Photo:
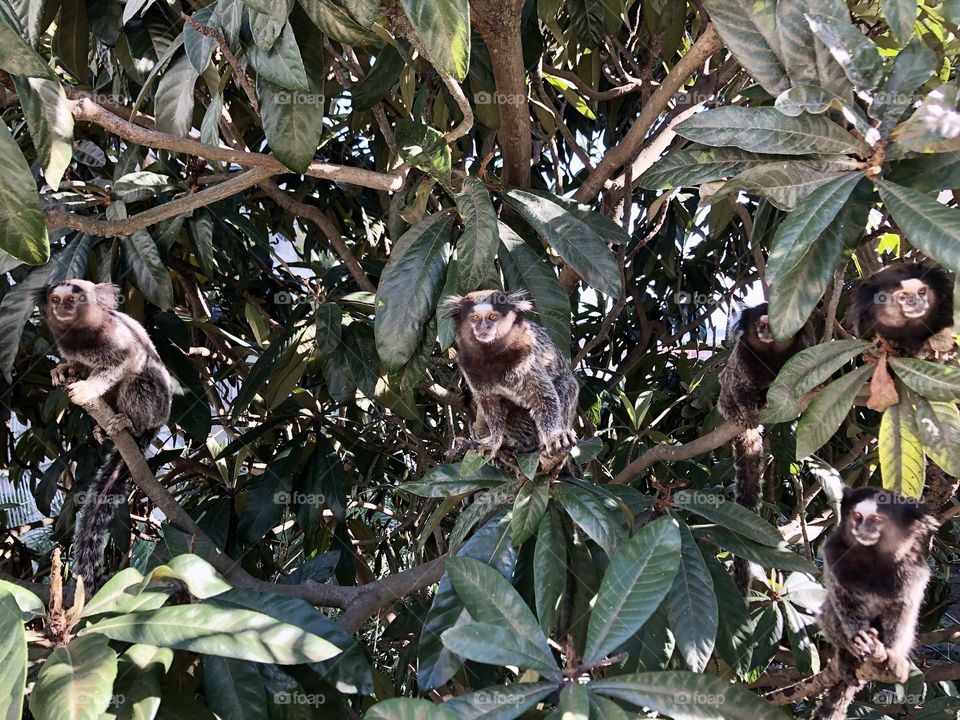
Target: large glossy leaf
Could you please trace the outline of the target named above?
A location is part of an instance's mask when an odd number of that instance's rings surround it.
[[[913,390],[922,396],[930,400],[960,402],[960,368],[941,365],[927,361],[910,358],[891,358],[889,362],[897,377]]]
[[[875,179],[876,183],[885,206],[910,243],[930,257],[951,269],[960,270],[960,211],[947,207],[921,192],[886,181]]]
[[[763,700],[747,689],[730,684],[727,680],[713,675],[676,671],[672,672],[640,673],[593,681],[590,687],[593,692],[627,702],[634,706],[650,708],[676,720],[784,720],[788,717],[783,711]]]
[[[584,653],[584,662],[602,660],[642,627],[670,591],[680,563],[681,538],[676,520],[665,517],[656,520],[640,529],[631,539],[622,544],[611,560],[607,568],[591,613]]]
[[[0,304],[0,336],[9,339],[0,345],[0,370],[9,383],[23,329],[36,307],[36,292],[45,284],[49,271],[45,266],[32,271],[25,280],[15,286],[5,294]]]
[[[874,89],[879,83],[883,74],[883,66],[877,47],[857,28],[853,26],[846,14],[839,16],[808,14],[807,18],[814,35],[826,45],[853,85],[860,90],[866,91]]]
[[[168,648],[159,648],[147,645],[133,645],[124,652],[119,659],[117,676],[114,687],[114,697],[117,701],[118,717],[134,720],[151,720],[155,718],[160,706],[162,693],[161,685],[164,675],[169,671],[175,654]]]
[[[717,146],[732,146],[754,152],[792,155],[815,154],[850,154],[865,153],[870,149],[838,125],[822,116],[814,115],[786,116],[774,108],[766,107],[747,108],[736,106],[714,108],[697,114],[675,126],[677,134],[703,144]]]
[[[376,300],[375,335],[379,357],[387,368],[397,370],[412,357],[422,341],[423,331],[433,312],[442,285],[446,250],[453,218],[449,212],[441,212],[430,216],[409,230],[396,242],[378,286]]]
[[[748,168],[728,181],[716,192],[709,196],[711,202],[737,193],[741,189],[766,198],[775,206],[786,211],[793,211],[798,202],[804,199],[819,188],[830,182],[848,174],[843,171],[829,169],[829,165],[825,163],[820,164],[796,160],[786,160]]]
[[[44,173],[44,178],[50,187],[56,190],[71,161],[73,152],[73,119],[64,90],[60,82],[46,78],[29,78],[13,76],[13,81],[19,95],[25,118]]]
[[[475,178],[466,178],[462,191],[455,196],[458,210],[464,224],[463,232],[457,242],[458,268],[458,279],[460,292],[465,293],[478,289],[485,278],[489,276],[500,241],[497,217],[487,189],[481,181]]]
[[[299,47],[291,26],[288,21],[271,49],[265,51],[252,41],[246,45],[247,57],[257,73],[276,85],[291,90],[310,92],[310,86]]]
[[[437,687],[447,682],[462,667],[459,658],[444,646],[441,640],[441,633],[456,624],[465,607],[457,594],[449,577],[445,575],[439,585],[421,631],[418,652],[418,685],[425,689]],[[509,526],[501,512],[486,523],[456,552],[458,556],[470,557],[492,566],[506,576],[512,575],[516,560],[516,553],[509,541]]]
[[[470,615],[475,621],[504,628],[509,634],[526,640],[529,644],[528,649],[537,651],[535,659],[539,667],[548,669],[549,674],[559,677],[558,670],[545,637],[532,613],[522,598],[498,570],[469,557],[455,557],[447,562],[447,572],[453,586]]]
[[[556,201],[545,195],[512,188],[504,195],[504,199],[515,208],[543,239],[589,284],[598,290],[614,298],[620,297],[620,270],[616,258],[596,230]]]
[[[705,5],[722,38],[741,64],[771,95],[775,96],[789,87],[791,83],[783,64],[781,44],[776,25],[776,3],[771,2],[759,4],[748,0],[706,0]]]
[[[203,676],[206,699],[211,709],[220,717],[241,720],[255,720],[268,716],[268,700],[262,677],[257,664],[246,661],[207,655],[203,659]]]
[[[157,130],[181,137],[187,136],[193,125],[194,93],[195,82],[200,76],[185,53],[171,63],[161,77],[157,87],[155,101]]]
[[[696,538],[710,541],[731,552],[736,556],[754,562],[766,568],[774,568],[812,574],[816,574],[817,569],[812,563],[797,553],[783,547],[779,548],[772,548],[752,542],[739,535],[718,527],[707,529],[697,529],[694,534]]]
[[[376,41],[377,37],[355,21],[339,6],[328,0],[299,0],[301,6],[309,17],[324,34],[349,45],[360,46],[366,45]]]
[[[323,99],[322,88],[317,92],[292,92],[258,77],[257,94],[260,101],[264,132],[272,151],[287,167],[298,172],[304,172],[313,160],[323,131]]]
[[[442,707],[456,713],[458,720],[505,720],[518,717],[557,689],[557,682],[540,681],[488,687],[474,692],[456,696],[446,701]]]
[[[26,43],[21,35],[20,30],[2,14],[0,14],[0,68],[13,75],[28,77],[41,77],[54,80],[55,78],[51,70],[35,50]],[[28,36],[35,38],[38,27],[32,23],[25,26]]]
[[[458,465],[438,465],[428,470],[420,480],[406,483],[402,486],[404,490],[423,497],[447,497],[460,495],[478,490],[501,486],[510,481],[510,477],[500,470],[492,466],[486,465],[471,473],[464,474]]]
[[[866,365],[847,374],[823,388],[804,413],[797,427],[796,456],[800,460],[813,453],[825,444],[840,426],[850,409],[855,397],[872,371],[872,366]]]
[[[715,648],[718,655],[722,659],[742,677],[750,669],[753,639],[753,624],[747,611],[743,596],[732,579],[729,572],[716,560],[711,552],[702,551],[704,562],[712,578],[718,609],[718,624]]]
[[[399,151],[405,162],[426,172],[441,182],[447,182],[450,176],[452,163],[450,147],[441,132],[430,126],[402,119],[397,123],[396,136]]]
[[[550,485],[544,478],[537,480],[530,480],[522,485],[515,501],[511,521],[512,542],[517,546],[521,545],[528,539],[536,534],[547,508],[550,494]]]
[[[935,72],[938,60],[936,53],[919,38],[914,38],[904,49],[899,52],[880,92],[876,94],[869,109],[871,116],[881,120],[881,132],[885,135],[887,130],[895,125],[903,114],[914,103],[914,94]],[[915,189],[923,189],[911,183],[904,183]],[[895,177],[891,177],[896,182],[901,182]],[[892,0],[897,3],[902,0]],[[909,3],[914,0],[904,0]]]
[[[552,657],[544,658],[539,645],[532,642],[525,637],[517,635],[508,627],[482,622],[467,622],[458,624],[442,633],[442,640],[445,647],[462,658],[493,665],[508,666],[516,666],[522,669],[535,670],[545,676],[558,679],[562,676]]]
[[[862,340],[840,340],[814,346],[801,351],[786,363],[767,392],[767,407],[762,416],[762,421],[767,424],[791,420],[801,413],[798,402],[804,394],[823,382],[850,361],[873,344]]]
[[[736,532],[764,545],[776,547],[782,543],[783,539],[780,533],[770,524],[748,509],[734,502],[728,501],[720,494],[691,490],[682,490],[673,494],[672,498],[678,507],[695,513],[729,530]]]
[[[955,403],[930,401],[907,389],[907,396],[914,409],[917,430],[925,453],[940,467],[949,474],[955,477],[960,476],[960,416]]]
[[[637,180],[637,184],[648,189],[665,189],[684,186],[694,186],[734,176],[752,167],[768,164],[776,158],[770,156],[751,153],[735,148],[695,147],[667,153]]]
[[[417,36],[423,43],[434,62],[456,80],[463,80],[466,76],[470,62],[470,9],[468,0],[401,0],[401,4]]]
[[[793,269],[803,260],[810,246],[836,217],[863,176],[859,171],[844,174],[821,186],[804,199],[779,227],[774,237],[767,265],[768,282],[775,284],[779,276]],[[842,246],[836,249],[834,261],[830,268],[831,275]]]
[[[50,257],[50,248],[35,182],[24,157],[5,123],[0,123],[0,248],[22,262],[34,265],[44,264]]]
[[[677,647],[688,668],[695,672],[702,672],[712,655],[718,628],[718,607],[712,578],[705,564],[699,548],[686,524],[681,522],[679,526],[681,541],[680,564],[667,601],[669,623],[677,642]]]
[[[883,414],[878,439],[878,449],[880,460],[883,487],[908,497],[919,498],[922,493],[925,479],[925,464],[922,444],[918,433],[914,411],[911,405],[902,401],[886,409]]]
[[[880,0],[880,4],[888,24],[901,44],[905,44],[913,34],[918,4],[917,0]]]
[[[324,638],[260,612],[238,608],[218,606],[215,600],[211,599],[202,604],[165,607],[156,610],[140,611],[117,617],[106,619],[85,628],[84,634],[96,633],[112,639],[234,658],[282,665],[321,661],[339,655],[341,650]]]
[[[154,304],[165,309],[170,308],[173,304],[173,290],[168,269],[161,260],[154,240],[146,230],[138,230],[133,235],[121,237],[121,244],[125,258],[129,266],[138,289]]]
[[[541,629],[549,636],[556,627],[565,593],[567,562],[566,543],[561,519],[555,508],[548,509],[541,522],[538,530],[533,563],[535,604]]]
[[[30,698],[30,711],[37,720],[98,720],[109,707],[118,666],[116,653],[110,648],[107,637],[99,635],[88,635],[75,638],[68,645],[56,648],[43,665]]]
[[[21,610],[14,595],[5,589],[0,589],[0,660],[3,664],[4,672],[0,681],[0,715],[5,720],[20,720],[23,713],[23,702],[27,670],[27,647]]]
[[[408,698],[394,698],[379,703],[370,708],[365,714],[366,720],[457,720],[458,716],[455,712],[427,700]]]
[[[540,322],[558,348],[565,349],[570,345],[570,300],[550,265],[507,224],[499,223],[499,232],[502,248],[499,259],[508,288],[512,290],[527,290]]]
[[[613,554],[623,535],[621,524],[620,510],[614,505],[603,500],[594,493],[582,487],[565,483],[556,487],[555,497],[573,521],[579,527],[609,555]]]

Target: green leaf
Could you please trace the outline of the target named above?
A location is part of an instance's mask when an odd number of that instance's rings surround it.
[[[767,92],[774,96],[790,87],[790,81],[783,66],[781,42],[777,32],[776,12],[777,4],[772,2],[759,4],[746,0],[706,0],[705,5],[724,42],[740,63]]]
[[[300,4],[312,22],[325,34],[340,42],[356,46],[368,45],[377,41],[377,36],[367,30],[352,19],[343,9],[328,0],[299,0]]]
[[[796,457],[802,459],[812,454],[826,443],[839,427],[851,408],[855,397],[861,389],[872,371],[872,366],[866,365],[845,375],[823,388],[807,409],[801,418],[797,428]]]
[[[512,543],[518,547],[531,537],[536,534],[546,511],[550,495],[550,485],[544,477],[539,480],[530,480],[522,485],[518,492],[514,505],[511,521]]]
[[[63,176],[70,164],[73,154],[73,117],[63,87],[59,81],[39,77],[31,78],[13,76],[13,81],[18,93],[30,133],[47,183],[53,190],[57,189]]]
[[[366,720],[458,720],[457,714],[443,706],[426,700],[406,698],[394,698],[379,703],[370,708],[365,714]]]
[[[305,172],[313,160],[324,130],[323,117],[323,91],[302,93],[289,91],[258,76],[257,88],[264,133],[272,151],[287,167],[297,172]]]
[[[479,622],[469,622],[459,624],[443,632],[441,636],[444,646],[449,650],[462,658],[492,665],[506,665],[535,670],[548,677],[561,678],[560,671],[551,658],[547,661],[543,658],[538,645],[502,626]]]
[[[762,672],[767,666],[780,649],[785,624],[779,603],[774,603],[754,613],[754,646],[751,660],[754,673]]]
[[[730,684],[727,680],[713,675],[676,671],[641,673],[591,681],[590,687],[593,692],[627,702],[634,706],[650,708],[677,720],[787,720],[787,715],[777,707],[766,702],[747,689]]]
[[[836,217],[849,198],[854,188],[863,177],[862,172],[852,172],[844,174],[821,186],[798,204],[796,208],[779,227],[774,237],[769,258],[767,262],[767,277],[770,284],[775,285],[778,277],[795,268],[803,259],[812,242],[818,238]],[[836,257],[830,269],[831,275],[836,263]],[[835,254],[838,259],[842,244]]]
[[[678,507],[697,514],[723,527],[764,545],[776,547],[782,544],[783,538],[777,529],[748,509],[734,502],[728,501],[720,494],[691,490],[681,490],[673,494],[672,499]]]
[[[700,112],[675,126],[675,131],[683,137],[706,145],[738,147],[746,151],[792,155],[815,154],[863,154],[869,152],[869,148],[838,125],[822,116],[815,115],[788,116],[771,107],[748,108],[736,106],[727,106]]]
[[[41,30],[40,24],[44,11],[44,0],[13,0],[9,5],[9,9],[16,14],[21,29],[21,33],[32,47],[36,47],[39,41]]]
[[[470,64],[470,9],[468,0],[401,0],[401,5],[417,36],[428,51],[433,62],[441,69],[458,81],[465,80]]]
[[[51,70],[38,53],[24,41],[19,30],[0,14],[0,68],[12,75],[27,77],[40,77],[52,80],[56,79]]]
[[[830,170],[827,163],[815,163],[799,160],[785,160],[748,168],[722,185],[720,189],[708,196],[713,203],[721,198],[736,194],[741,189],[768,199],[775,207],[787,211],[793,211],[798,202],[806,198],[819,188],[832,181],[850,174],[842,171]]]
[[[478,490],[501,486],[510,481],[510,477],[501,470],[489,465],[483,466],[474,473],[462,476],[459,465],[438,465],[427,471],[420,480],[404,483],[401,489],[423,497],[448,497],[465,494]]]
[[[134,720],[151,720],[156,717],[161,701],[161,683],[165,674],[169,671],[175,655],[169,648],[158,648],[147,645],[132,645],[119,659],[117,677],[114,688],[114,697],[117,702],[117,717]],[[239,718],[243,716],[233,716]]]
[[[351,88],[352,107],[356,110],[364,111],[372,108],[386,96],[397,82],[405,66],[404,58],[394,46],[388,44],[376,57],[373,67],[368,71],[366,76]]]
[[[889,363],[899,379],[911,389],[920,395],[930,400],[955,402],[960,401],[960,368],[941,365],[927,361],[910,358],[890,358]]]
[[[713,557],[712,553],[702,552],[705,564],[712,578],[718,607],[718,624],[716,642],[716,652],[739,676],[743,676],[750,670],[753,640],[753,624],[747,611],[743,596],[725,568]]]
[[[340,654],[341,650],[324,638],[256,611],[218,606],[214,598],[201,604],[175,606],[136,612],[103,620],[87,627],[81,637],[96,633],[111,639],[266,663],[287,665],[326,660]]]
[[[923,491],[925,476],[925,464],[922,444],[918,433],[913,408],[907,403],[903,401],[884,410],[878,438],[878,448],[883,486],[886,490],[892,490],[906,497],[919,498]]]
[[[22,621],[26,622],[46,613],[43,601],[37,596],[29,590],[6,580],[0,580],[0,596],[7,595],[12,595],[21,613]]]
[[[535,604],[541,629],[549,636],[557,625],[565,593],[566,571],[567,567],[566,544],[561,519],[555,508],[549,508],[542,519],[538,530],[533,562]]]
[[[912,158],[893,163],[891,171],[888,175],[889,180],[901,186],[906,186],[921,192],[931,192],[960,186],[960,151],[954,151]]]
[[[132,272],[137,288],[146,296],[149,301],[166,310],[174,305],[173,290],[168,268],[161,260],[154,240],[146,230],[138,230],[133,235],[121,237],[120,244],[123,249],[125,259]]]
[[[97,635],[76,637],[67,645],[56,648],[43,665],[30,698],[30,711],[37,720],[99,720],[109,707],[118,666],[116,653],[110,648],[106,637]]]
[[[6,292],[0,302],[0,336],[8,338],[7,342],[0,344],[0,370],[9,383],[12,379],[11,373],[16,357],[20,339],[24,328],[36,307],[36,293],[46,282],[49,272],[46,266],[31,271],[25,279]]]
[[[257,663],[207,655],[202,657],[203,665],[203,678],[206,701],[218,717],[240,720],[255,720],[268,716],[268,696]]]
[[[847,15],[837,17],[828,15],[808,14],[807,19],[815,36],[827,46],[834,58],[843,69],[848,78],[858,90],[867,91],[876,88],[883,76],[883,66],[877,47],[868,39],[866,35],[851,23]]]
[[[176,188],[169,176],[146,171],[135,171],[122,176],[113,184],[112,195],[114,199],[127,203],[133,202],[154,197],[160,193],[169,191]]]
[[[956,404],[952,402],[932,402],[907,389],[907,396],[915,411],[916,427],[922,443],[924,452],[943,470],[954,477],[960,476],[960,417]]]
[[[3,663],[4,672],[0,681],[0,697],[9,698],[0,704],[3,709],[2,717],[6,720],[20,720],[23,714],[23,703],[27,670],[27,646],[21,610],[16,598],[5,587],[0,592],[0,659]]]
[[[609,555],[613,554],[623,535],[619,508],[610,501],[601,500],[596,494],[580,486],[564,483],[556,487],[555,497],[574,522],[579,527]]]
[[[450,698],[443,703],[442,707],[455,713],[458,720],[501,720],[518,717],[557,689],[557,682],[540,681],[488,687],[484,689]],[[389,720],[394,720],[394,715]]]
[[[894,220],[912,245],[934,260],[947,267],[955,269],[960,268],[960,210],[949,208],[923,193],[878,178],[874,180],[879,190],[881,198]]]
[[[396,242],[387,265],[380,279],[375,302],[376,312],[374,327],[378,355],[386,368],[397,371],[413,356],[422,341],[424,329],[433,314],[443,280],[446,249],[454,216],[448,212],[441,212],[430,216],[409,230]]]
[[[571,335],[570,320],[571,316],[569,297],[549,264],[509,226],[501,222],[498,227],[502,248],[499,260],[509,290],[526,289],[534,305],[539,321],[555,344],[561,349],[569,347]]]
[[[839,369],[873,345],[869,342],[861,340],[840,340],[821,344],[802,350],[785,364],[767,392],[767,408],[761,416],[762,423],[770,424],[792,420],[800,414],[799,401],[802,396],[830,377]]]
[[[589,0],[568,0],[567,9],[570,19],[573,36],[582,44],[587,47],[599,47],[603,41],[604,27],[604,8],[603,3],[593,2]]]
[[[90,78],[89,58],[90,38],[90,28],[85,0],[62,0],[53,45],[54,54],[66,69],[81,83],[87,83]],[[32,73],[39,75],[43,73]]]
[[[50,247],[35,181],[23,155],[5,123],[0,122],[0,249],[22,262],[33,265],[42,265],[50,259]]]
[[[703,672],[713,652],[718,628],[718,607],[712,579],[705,564],[699,548],[686,524],[681,522],[678,527],[681,540],[680,562],[667,603],[669,623],[677,642],[677,646],[688,668],[696,672]]]
[[[901,45],[906,44],[913,34],[916,20],[918,0],[880,0],[880,4],[888,24]]]
[[[185,53],[169,65],[162,75],[158,84],[154,101],[157,131],[185,138],[193,127],[194,90],[199,74]]]
[[[809,561],[800,555],[785,548],[773,548],[755,543],[736,534],[719,527],[715,527],[704,530],[698,529],[695,534],[696,538],[710,541],[740,557],[758,564],[766,568],[774,568],[812,574],[817,574],[817,568]]]
[[[648,189],[666,189],[685,186],[696,186],[734,176],[750,168],[771,163],[775,158],[769,156],[746,152],[737,148],[696,147],[667,153],[636,181],[639,186]]]
[[[457,242],[458,268],[458,281],[461,294],[478,289],[489,273],[494,261],[500,241],[497,216],[485,185],[479,180],[473,177],[465,179],[462,191],[455,196],[458,210],[464,224],[463,232]]]
[[[450,148],[441,132],[427,125],[401,119],[397,124],[396,133],[397,142],[400,153],[406,163],[426,172],[439,181],[445,183],[449,180],[452,162]]]
[[[906,121],[897,126],[891,133],[891,138],[897,142],[891,149],[891,155],[903,154],[906,150],[924,153],[950,152],[960,150],[960,140],[953,128],[957,113],[958,91],[954,85],[941,85],[928,93],[921,103]]]
[[[680,562],[681,538],[677,522],[673,518],[662,517],[641,528],[630,540],[622,544],[612,558],[606,570],[590,616],[584,653],[584,662],[598,661],[606,657],[643,626],[671,589]]]
[[[881,134],[886,135],[888,130],[895,125],[903,114],[915,102],[914,94],[920,86],[929,80],[936,70],[938,62],[937,54],[919,37],[915,37],[909,44],[898,53],[891,70],[879,93],[875,95],[869,109],[871,116],[881,120]],[[919,190],[924,190],[911,183],[902,183]],[[895,181],[901,182],[894,177],[890,178]],[[904,0],[909,3],[915,0]]]
[[[309,92],[310,86],[299,47],[291,25],[287,22],[277,40],[270,50],[264,50],[254,42],[248,42],[245,46],[248,59],[258,75],[274,84],[287,89]]]
[[[620,268],[615,256],[607,247],[604,240],[593,227],[568,210],[557,199],[514,188],[504,194],[503,199],[514,207],[542,238],[589,284],[601,292],[617,299],[620,294]]]

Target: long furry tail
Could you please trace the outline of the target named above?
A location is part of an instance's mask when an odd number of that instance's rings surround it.
[[[88,597],[101,587],[106,577],[104,556],[109,536],[109,527],[118,506],[122,504],[127,492],[128,469],[118,450],[113,447],[99,469],[93,482],[84,493],[79,516],[77,520],[74,539],[74,559],[75,573],[83,578],[86,593]],[[147,448],[155,433],[149,432],[136,439],[141,451]]]
[[[732,448],[735,465],[735,498],[737,503],[755,512],[759,511],[761,504],[763,450],[762,435],[762,426],[757,426],[746,430],[732,441]],[[750,581],[750,562],[741,558],[734,558],[734,578],[739,589],[745,594],[749,591]]]
[[[847,709],[852,703],[859,689],[859,685],[840,683],[829,688],[821,695],[810,720],[847,720]]]

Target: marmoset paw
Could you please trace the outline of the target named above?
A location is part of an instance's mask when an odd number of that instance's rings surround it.
[[[544,453],[549,456],[561,455],[569,452],[576,444],[576,433],[572,430],[562,430],[554,433],[548,437],[545,444]]]
[[[108,423],[107,432],[112,435],[113,435],[125,429],[132,429],[132,424],[127,416],[122,413],[116,413]]]
[[[64,363],[54,367],[51,371],[51,381],[54,386],[66,386],[79,380],[80,378],[76,366],[71,363]]]
[[[865,660],[874,656],[880,646],[877,630],[871,627],[859,631],[852,639],[852,645],[854,650],[854,654],[861,660]]]
[[[81,406],[88,406],[99,398],[96,387],[86,380],[79,380],[68,385],[66,389],[68,395],[71,402]]]
[[[911,665],[908,659],[904,657],[888,654],[886,662],[886,669],[890,681],[901,683],[906,682],[910,674]]]

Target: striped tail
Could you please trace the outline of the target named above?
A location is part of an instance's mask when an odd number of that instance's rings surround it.
[[[759,511],[761,504],[763,450],[762,435],[762,425],[746,430],[732,441],[732,448],[735,465],[735,498],[737,503],[755,512]],[[750,562],[740,558],[734,558],[734,578],[739,589],[745,594],[750,590]]]
[[[122,504],[127,493],[128,469],[118,450],[114,447],[108,454],[93,482],[84,494],[80,512],[76,525],[74,540],[74,557],[75,573],[83,579],[86,594],[88,598],[102,586],[106,578],[104,556],[109,536],[109,527],[118,506]],[[151,430],[136,439],[141,450],[145,450],[156,433]]]
[[[820,697],[810,720],[847,720],[847,710],[852,703],[860,687],[857,683],[852,685],[842,682],[827,689]]]

